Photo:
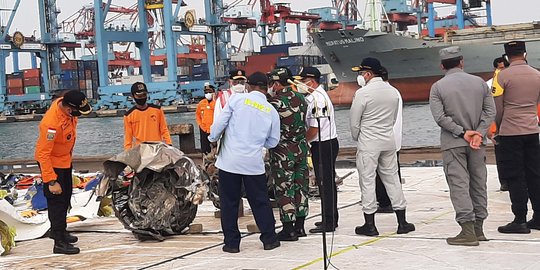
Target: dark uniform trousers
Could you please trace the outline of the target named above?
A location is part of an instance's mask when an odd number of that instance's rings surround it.
[[[201,129],[200,130],[200,137],[201,151],[203,154],[207,154],[211,152],[211,148],[210,143],[208,139],[209,133],[207,133]]]
[[[501,153],[500,147],[496,144],[495,143],[494,147],[496,163],[498,171],[498,175],[499,181],[501,186],[507,186],[507,182],[508,182],[501,174],[500,164],[503,153]]]
[[[271,244],[277,241],[277,236],[275,232],[275,220],[268,196],[266,174],[256,175],[244,175],[232,173],[223,170],[219,170],[219,192],[221,208],[221,223],[223,231],[225,245],[234,248],[239,248],[241,237],[238,227],[238,212],[239,204],[242,194],[242,183],[244,184],[246,195],[254,216],[257,225],[261,233],[260,240],[265,244]]]
[[[319,142],[317,141],[311,142],[311,148],[312,160],[317,181],[320,190],[322,185],[324,194],[321,194],[321,198],[325,213],[325,217],[326,226],[331,228],[337,226],[339,216],[337,206],[337,189],[335,181],[335,164],[339,149],[339,144],[337,139],[331,139],[331,140]],[[320,175],[319,168],[319,157],[322,162],[322,175]]]
[[[510,197],[512,205],[512,211],[515,216],[514,222],[519,223],[525,223],[528,210],[527,205],[529,197],[530,198],[533,210],[536,218],[540,218],[540,151],[539,134],[529,134],[531,135],[507,136],[498,136],[499,142],[498,147],[500,151],[500,164],[499,168],[501,177],[507,180]]]
[[[70,206],[70,202],[72,194],[72,168],[65,169],[53,168],[58,177],[56,180],[62,189],[62,193],[57,195],[50,192],[48,183],[44,183],[44,194],[47,200],[48,210],[48,215],[51,225],[51,237],[56,241],[65,241],[65,235],[67,226],[66,219],[68,210]]]
[[[376,173],[376,196],[379,207],[392,207],[391,202],[386,190],[386,189],[379,175],[378,170]],[[398,170],[398,175],[401,183],[401,173],[399,159],[399,151],[397,152]]]

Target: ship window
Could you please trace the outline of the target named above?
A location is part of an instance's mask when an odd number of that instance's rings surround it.
[[[346,34],[344,32],[340,31],[340,35],[344,38],[346,37]]]
[[[325,39],[323,35],[321,33],[317,33],[318,37],[321,39]]]
[[[354,35],[352,31],[349,31],[349,35],[352,36]]]

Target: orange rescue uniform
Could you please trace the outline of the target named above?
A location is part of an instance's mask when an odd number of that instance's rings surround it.
[[[39,163],[42,174],[42,180],[46,183],[57,179],[57,175],[52,168],[65,169],[69,169],[72,165],[72,153],[76,138],[76,129],[78,118],[66,114],[59,108],[59,104],[64,98],[59,98],[53,102],[50,108],[44,116],[39,125],[39,137],[36,145],[35,158]]]
[[[210,128],[213,122],[214,118],[215,101],[213,99],[210,103],[207,99],[202,99],[199,103],[196,109],[196,119],[197,123],[202,130],[207,133],[210,133]]]
[[[164,113],[158,105],[148,104],[147,108],[143,110],[140,109],[135,106],[126,113],[124,117],[124,149],[127,150],[131,149],[134,145],[137,145],[143,142],[164,142],[168,144],[172,144],[170,135]],[[135,144],[133,142],[133,138],[135,138]]]

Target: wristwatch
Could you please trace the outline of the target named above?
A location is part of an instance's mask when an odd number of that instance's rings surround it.
[[[55,180],[53,180],[47,183],[49,184],[47,185],[52,186],[54,185],[58,182]]]

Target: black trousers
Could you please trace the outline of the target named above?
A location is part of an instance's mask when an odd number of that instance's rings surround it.
[[[501,155],[499,159],[499,175],[508,181],[508,185],[509,193],[512,205],[512,211],[515,216],[514,222],[519,223],[524,223],[528,212],[527,203],[530,198],[536,220],[540,218],[540,146],[538,134],[529,134],[531,135],[507,136],[499,136],[499,148]]]
[[[380,177],[378,172],[376,172],[376,197],[380,208],[381,207],[387,207],[391,206],[391,202],[388,195],[385,187]],[[398,169],[398,173],[401,183],[401,174],[399,158],[399,151],[397,153]]]
[[[507,186],[507,179],[504,178],[500,172],[501,172],[500,162],[503,154],[500,149],[502,149],[496,143],[494,146],[496,163],[498,172],[498,176],[499,180],[501,186]]]
[[[209,143],[208,136],[211,134],[207,133],[201,129],[200,130],[200,134],[201,152],[204,154],[208,154],[211,150],[210,141]]]
[[[62,189],[62,193],[57,195],[50,192],[48,184],[44,183],[44,194],[47,200],[48,208],[48,215],[51,225],[51,237],[56,241],[65,241],[65,235],[67,226],[66,219],[68,210],[70,206],[70,202],[72,194],[72,168],[66,169],[53,168],[58,177],[56,180],[60,185]]]
[[[260,240],[265,244],[271,244],[278,240],[275,231],[275,220],[269,199],[267,189],[267,182],[265,174],[259,175],[244,175],[232,173],[223,170],[219,170],[219,192],[221,208],[221,223],[224,236],[224,242],[226,246],[238,248],[240,244],[241,236],[238,227],[238,212],[239,204],[242,194],[242,183],[244,184],[246,195],[254,216],[257,225],[261,233]]]
[[[330,140],[321,142],[315,141],[311,143],[311,154],[318,186],[320,190],[322,207],[324,208],[325,216],[324,216],[327,227],[335,227],[338,223],[338,218],[339,218],[337,206],[337,189],[335,181],[335,164],[339,150],[339,144],[337,139]],[[322,176],[319,170],[320,163],[322,166]]]

